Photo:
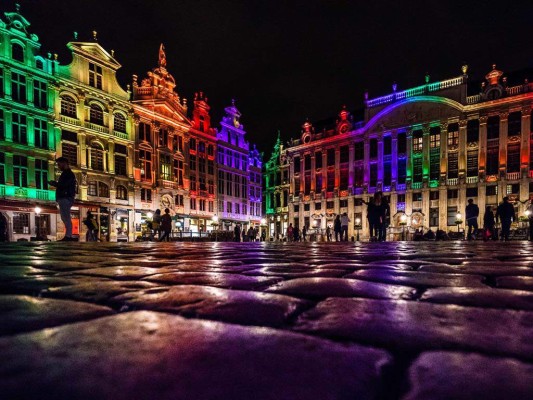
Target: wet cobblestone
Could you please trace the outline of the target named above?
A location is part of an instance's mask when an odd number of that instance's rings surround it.
[[[117,244],[91,243],[24,243],[0,245],[0,397],[8,399],[321,399],[533,399],[533,244],[524,242],[498,243],[445,242],[441,243],[398,242],[394,243],[148,243]]]

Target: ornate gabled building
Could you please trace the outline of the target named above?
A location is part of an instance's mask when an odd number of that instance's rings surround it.
[[[450,230],[459,225],[468,199],[472,198],[482,211],[487,206],[495,207],[504,196],[509,196],[514,202],[518,215],[523,215],[525,203],[533,192],[533,142],[531,120],[531,107],[533,100],[533,87],[527,80],[512,87],[501,71],[495,68],[487,74],[479,92],[468,96],[467,66],[463,66],[462,75],[443,81],[431,83],[428,75],[424,85],[401,91],[393,84],[393,93],[373,99],[365,98],[365,121],[353,123],[348,112],[342,110],[336,125],[318,134],[305,126],[299,139],[294,141],[285,151],[290,162],[289,220],[300,227],[304,225],[322,231],[333,222],[334,215],[347,212],[353,222],[360,219],[363,231],[367,232],[366,206],[361,202],[380,190],[390,201],[392,218],[389,238],[397,238],[402,227],[400,221],[407,221],[407,228],[411,230],[421,227]],[[353,224],[349,230],[350,236],[356,236]]]
[[[249,210],[250,224],[252,227],[256,227],[260,226],[263,215],[262,204],[262,177],[263,155],[256,147],[255,143],[250,150],[249,157]]]
[[[84,240],[85,227],[81,222],[89,210],[95,215],[100,228],[98,236],[101,240],[118,241],[133,240],[134,195],[133,174],[134,145],[133,108],[129,102],[130,92],[121,88],[116,78],[116,72],[121,66],[115,58],[113,50],[109,53],[97,41],[96,32],[93,32],[93,40],[86,42],[77,41],[77,35],[67,45],[72,54],[72,62],[67,65],[58,65],[55,73],[58,84],[58,95],[55,107],[55,117],[57,136],[61,141],[57,154],[69,159],[71,167],[78,179],[78,190],[77,199],[72,211],[74,223],[74,232],[80,234],[80,240]]]
[[[248,228],[250,223],[249,204],[249,169],[250,151],[249,144],[245,139],[244,127],[240,121],[241,114],[232,100],[232,105],[224,109],[226,113],[221,122],[221,128],[217,135],[218,193],[218,216],[222,229],[227,230],[232,229],[236,224],[240,224],[243,228]]]
[[[135,168],[136,195],[135,208],[135,230],[137,236],[141,235],[149,213],[157,209],[171,209],[176,222],[183,229],[190,210],[190,184],[188,172],[189,142],[189,131],[191,124],[187,117],[187,99],[181,99],[175,90],[176,82],[167,69],[166,55],[162,44],[159,50],[158,66],[147,73],[147,77],[138,82],[137,76],[133,76],[133,95],[132,100],[135,116],[136,163]]]
[[[212,229],[212,220],[216,213],[216,162],[215,157],[217,150],[217,130],[211,126],[211,119],[209,114],[210,108],[208,104],[208,98],[201,92],[195,94],[192,116],[192,125],[188,134],[189,179],[190,185],[190,209],[188,217],[188,222],[189,230],[193,232],[205,232]]]
[[[5,19],[0,21],[0,227],[7,227],[8,240],[25,240],[38,236],[54,239],[56,235],[56,217],[55,192],[50,190],[47,181],[54,178],[54,163],[55,151],[59,138],[55,133],[53,122],[53,111],[56,89],[53,76],[56,65],[50,54],[45,58],[39,54],[41,45],[38,36],[29,31],[30,23],[21,15],[18,4],[16,11],[4,13]]]
[[[267,237],[272,240],[278,240],[284,235],[287,230],[288,224],[288,205],[290,185],[289,182],[289,164],[285,154],[285,150],[280,137],[279,133],[270,158],[265,164],[264,173],[264,190],[263,203],[265,207],[264,213],[267,225]]]

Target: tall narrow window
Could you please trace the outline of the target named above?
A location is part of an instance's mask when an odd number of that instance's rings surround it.
[[[5,184],[5,176],[6,168],[5,157],[5,153],[1,152],[0,153],[0,184]]]
[[[423,131],[421,130],[415,130],[413,133],[413,140],[412,144],[414,153],[415,152],[422,152],[423,148]]]
[[[102,67],[95,65],[97,64],[89,63],[89,85],[98,89],[102,89],[102,80],[103,76]]]
[[[354,145],[354,160],[357,161],[364,160],[364,142],[360,141],[361,142],[356,142]]]
[[[453,148],[457,147],[459,143],[459,127],[457,123],[453,123],[448,126],[448,147]]]
[[[63,130],[61,136],[62,156],[68,158],[70,166],[79,164],[78,163],[77,138],[77,133]]]
[[[116,199],[121,200],[127,200],[128,198],[128,192],[126,187],[122,185],[117,185],[116,190]]]
[[[370,187],[376,187],[378,178],[378,167],[376,163],[374,163],[370,165],[370,181],[369,183]]]
[[[399,133],[397,137],[397,142],[398,154],[405,154],[406,152],[407,147],[406,136],[405,132],[401,132],[403,133]]]
[[[0,97],[4,97],[5,92],[4,83],[4,72],[3,68],[0,68]]]
[[[467,125],[467,143],[474,143],[479,141],[479,120],[475,119],[477,120],[468,120]]]
[[[508,136],[520,136],[521,132],[521,125],[522,115],[521,111],[516,111],[518,112],[513,112],[509,114],[508,119]]]
[[[152,154],[150,151],[141,149],[139,152],[139,156],[141,167],[141,179],[146,180],[151,180],[152,178]]]
[[[48,189],[48,161],[40,159],[35,159],[35,184],[37,189],[46,190]]]
[[[495,175],[498,173],[499,165],[499,148],[495,146],[488,146],[487,149],[486,172],[487,175]]]
[[[370,139],[369,148],[369,157],[372,158],[376,158],[378,155],[378,143],[377,139],[373,138],[374,139]]]
[[[119,132],[126,133],[126,119],[123,114],[119,113],[115,113],[114,116],[114,130]]]
[[[13,142],[24,144],[28,143],[27,139],[27,135],[26,116],[16,113],[12,113],[12,128]]]
[[[507,172],[519,172],[520,170],[520,143],[518,142],[519,143],[514,143],[508,144],[507,153]]]
[[[384,155],[391,155],[392,153],[392,140],[391,136],[385,136],[383,140]]]
[[[413,182],[422,182],[423,175],[422,158],[423,157],[419,156],[413,158]]]
[[[127,156],[120,154],[115,154],[115,174],[119,176],[127,176]]]
[[[95,104],[91,104],[90,109],[90,122],[99,125],[104,125],[104,120],[103,111],[100,106],[99,106]]]
[[[499,139],[499,130],[500,120],[499,116],[492,116],[488,118],[487,123],[487,138],[488,140],[495,139]]]
[[[46,82],[43,82],[38,80],[34,80],[33,83],[34,87],[33,90],[34,102],[34,106],[41,109],[46,109],[48,108],[47,99],[47,86]]]
[[[458,152],[448,153],[448,179],[453,179],[458,178]]]
[[[17,102],[26,103],[27,99],[26,92],[26,77],[23,75],[12,71],[11,77],[12,91],[12,99]]]
[[[139,125],[139,140],[142,141],[151,142],[151,128],[150,124],[145,123],[141,122]]]
[[[14,186],[19,187],[28,187],[28,165],[27,158],[23,156],[17,155],[13,155],[13,160],[14,185]]]
[[[4,112],[1,108],[0,111],[0,140],[5,140],[5,127],[4,116]]]
[[[74,99],[69,96],[62,96],[61,99],[61,112],[60,110],[61,115],[63,115],[74,118],[78,118],[77,117],[76,103]]]
[[[476,150],[469,150],[467,153],[467,177],[473,177],[478,176],[479,169],[478,168],[478,151]]]
[[[13,60],[21,62],[24,62],[24,47],[17,43],[13,43],[11,47],[11,56]]]
[[[104,171],[104,151],[102,147],[98,144],[96,143],[92,145],[91,152],[90,151],[91,159],[91,166],[93,170],[102,171]]]
[[[161,154],[160,157],[160,179],[167,180],[171,181],[172,177],[172,165],[171,156],[167,154]]]
[[[392,176],[391,161],[386,161],[385,163],[384,161],[384,166],[383,185],[386,186],[391,186]]]
[[[34,119],[34,141],[35,147],[43,149],[48,149],[49,144],[48,140],[47,121],[38,119]]]
[[[406,182],[406,159],[404,158],[400,158],[402,159],[398,159],[398,183],[401,184],[405,184]]]

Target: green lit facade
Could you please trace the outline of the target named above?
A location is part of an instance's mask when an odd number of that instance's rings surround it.
[[[49,53],[45,58],[40,53],[40,44],[38,36],[29,31],[30,24],[19,12],[18,7],[15,12],[6,12],[0,22],[0,212],[8,224],[11,240],[27,239],[37,234],[37,225],[39,224],[39,234],[54,237],[56,230],[56,221],[55,192],[50,190],[47,183],[48,179],[55,179],[54,162],[56,147],[58,139],[54,128],[53,115],[56,93],[53,76],[56,63]],[[36,217],[35,210],[36,205],[42,209],[42,213]]]

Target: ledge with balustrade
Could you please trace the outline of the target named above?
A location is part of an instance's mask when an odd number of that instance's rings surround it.
[[[505,96],[514,96],[533,91],[533,83],[524,84],[505,88]],[[472,96],[467,96],[466,101],[467,104],[475,104],[484,101],[480,93]]]
[[[49,190],[44,190],[33,188],[25,188],[17,187],[9,185],[0,185],[0,197],[12,197],[17,199],[26,200],[53,201],[55,201],[55,191]]]
[[[84,126],[86,128],[94,130],[101,133],[109,134],[109,128],[105,126],[100,125],[87,121],[85,121]]]

